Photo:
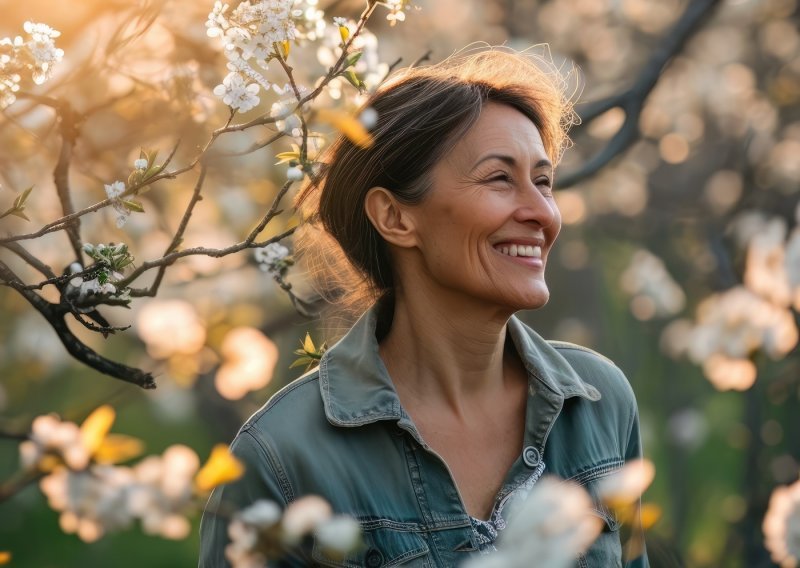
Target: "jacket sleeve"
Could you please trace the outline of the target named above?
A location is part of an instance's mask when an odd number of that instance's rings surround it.
[[[200,547],[199,568],[226,568],[231,565],[225,556],[225,549],[230,541],[228,534],[228,525],[235,512],[249,506],[258,500],[268,499],[275,502],[283,508],[287,506],[289,499],[281,486],[283,478],[278,475],[274,455],[247,429],[243,429],[236,437],[231,445],[231,451],[245,466],[245,474],[238,481],[215,488],[210,497],[201,520],[200,531]],[[280,566],[303,566],[299,559],[286,558]]]
[[[625,565],[626,568],[650,568],[645,542],[645,537],[641,522],[641,498],[637,505],[637,511],[632,529],[630,538],[632,546],[631,550],[640,550],[638,555],[634,552],[634,556],[627,561]],[[631,429],[625,455],[625,461],[639,459],[643,456],[641,441],[638,409],[634,400],[633,415]],[[640,547],[636,545],[640,543]]]

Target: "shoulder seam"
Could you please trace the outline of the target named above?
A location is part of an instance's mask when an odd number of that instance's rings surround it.
[[[558,350],[571,350],[584,352],[592,355],[608,363],[617,369],[619,367],[612,360],[596,351],[586,347],[568,342],[555,340],[547,340],[548,343],[554,348]]]
[[[280,486],[285,506],[294,501],[294,492],[292,488],[291,483],[283,468],[279,458],[268,446],[267,444],[253,433],[249,427],[242,430],[240,434],[246,435],[263,450],[267,457],[267,464],[276,478]]]

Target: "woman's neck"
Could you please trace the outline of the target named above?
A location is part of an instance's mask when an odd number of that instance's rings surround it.
[[[477,305],[465,305],[463,299],[438,298],[432,302],[422,294],[408,295],[398,293],[395,299],[391,329],[380,344],[380,353],[405,406],[410,404],[451,409],[456,415],[465,416],[477,401],[487,401],[507,388],[508,366],[515,363],[505,354],[506,324],[511,314]]]

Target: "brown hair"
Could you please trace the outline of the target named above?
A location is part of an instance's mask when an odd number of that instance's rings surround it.
[[[437,65],[407,69],[396,74],[375,92],[365,105],[377,111],[377,122],[371,133],[375,142],[367,148],[357,146],[342,135],[326,150],[323,171],[298,196],[296,203],[306,220],[296,242],[308,262],[323,296],[334,301],[344,299],[344,306],[359,311],[378,298],[393,291],[394,281],[389,251],[385,242],[369,221],[364,209],[365,197],[370,188],[378,186],[388,189],[401,201],[408,204],[420,203],[430,189],[429,174],[434,166],[476,122],[484,105],[493,102],[511,106],[529,118],[539,130],[548,156],[556,165],[568,144],[567,129],[575,121],[570,98],[565,95],[566,81],[546,57],[495,48],[453,57]]]

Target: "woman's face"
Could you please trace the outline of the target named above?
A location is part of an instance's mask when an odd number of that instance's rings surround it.
[[[477,122],[431,173],[432,188],[421,203],[411,208],[424,274],[437,291],[473,299],[512,311],[542,307],[550,296],[545,280],[545,267],[549,251],[560,230],[561,218],[553,197],[553,169],[536,126],[524,114],[509,106],[489,102],[485,105]]]

